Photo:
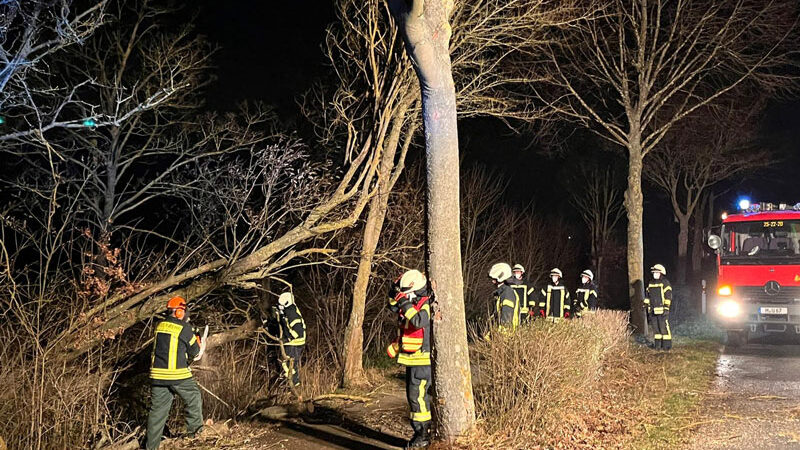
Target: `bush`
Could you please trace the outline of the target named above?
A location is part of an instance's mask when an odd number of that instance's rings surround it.
[[[558,443],[571,442],[570,446],[579,446],[582,434],[579,430],[589,428],[597,397],[596,388],[603,374],[606,360],[612,355],[616,358],[626,353],[629,345],[628,320],[627,313],[612,311],[599,311],[580,320],[565,321],[555,324],[539,321],[529,326],[523,326],[514,335],[493,337],[490,341],[478,340],[472,350],[476,405],[482,428],[481,447],[511,447],[516,448],[540,445],[551,447]]]

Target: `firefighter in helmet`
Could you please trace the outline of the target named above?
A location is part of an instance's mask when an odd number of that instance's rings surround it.
[[[512,269],[512,277],[508,279],[508,284],[513,288],[517,295],[519,302],[519,310],[520,324],[529,320],[529,293],[534,290],[528,286],[524,278],[525,268],[520,264],[515,264]]]
[[[395,296],[390,301],[390,309],[399,315],[400,325],[397,338],[387,348],[388,355],[402,365],[406,366],[406,391],[411,413],[410,419],[414,435],[408,446],[412,448],[429,446],[429,432],[431,417],[431,409],[430,392],[432,380],[430,353],[431,349],[431,308],[432,292],[428,285],[426,277],[419,270],[411,270],[404,273],[389,292],[395,292]]]
[[[560,269],[555,268],[550,271],[550,279],[546,287],[542,288],[539,294],[539,315],[555,322],[559,321],[563,318],[569,318],[571,306],[570,294],[562,282],[563,275]]]
[[[506,263],[497,263],[492,266],[489,272],[489,277],[496,288],[494,292],[495,306],[495,313],[498,323],[500,333],[514,332],[519,324],[520,314],[520,302],[518,294],[512,286],[510,279],[512,278],[512,270],[510,265]]]
[[[278,305],[272,309],[273,318],[277,323],[277,331],[282,344],[283,352],[278,354],[284,376],[296,387],[301,385],[299,371],[302,361],[302,355],[306,341],[306,325],[299,309],[291,292],[283,292],[278,299]],[[263,321],[264,328],[268,329],[270,317]]]
[[[597,292],[597,288],[593,280],[594,276],[592,271],[588,269],[581,272],[581,283],[580,287],[576,289],[576,295],[573,314],[574,313],[575,317],[581,317],[584,312],[597,310],[598,297]]]
[[[654,345],[655,349],[670,350],[672,345],[672,338],[669,323],[669,311],[672,299],[672,288],[670,283],[666,276],[666,270],[664,266],[659,263],[650,268],[652,277],[647,287],[644,302],[648,315],[651,319],[652,326],[654,330]]]
[[[152,403],[147,422],[146,445],[147,450],[156,449],[160,446],[163,430],[171,408],[174,395],[181,397],[185,405],[187,433],[194,436],[203,426],[201,393],[189,367],[191,361],[200,359],[205,349],[205,342],[200,343],[200,338],[195,335],[188,321],[188,312],[186,300],[176,295],[167,302],[168,317],[156,325],[150,368]]]

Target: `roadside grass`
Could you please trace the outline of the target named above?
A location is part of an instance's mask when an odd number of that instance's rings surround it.
[[[631,442],[631,448],[647,450],[654,449],[671,449],[687,443],[694,427],[702,423],[701,402],[713,379],[719,344],[715,341],[686,338],[677,338],[674,350],[669,353],[643,355],[647,365],[652,366],[649,371],[653,379],[648,385],[649,396],[644,392],[642,409],[647,415]]]

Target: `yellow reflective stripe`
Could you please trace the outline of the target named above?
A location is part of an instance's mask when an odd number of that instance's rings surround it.
[[[662,339],[662,335],[660,334],[654,334],[654,339]]]
[[[302,320],[303,319],[299,318],[297,319],[296,319],[289,324],[289,327],[292,328],[298,323],[302,322]]]
[[[664,310],[664,308],[662,307],[654,307],[653,310],[654,314],[663,314]]]
[[[283,345],[295,346],[304,345],[305,345],[306,341],[304,337],[303,338],[293,339]]]
[[[164,321],[158,324],[156,329],[156,333],[178,334],[182,331],[183,327],[182,325],[172,323],[170,322]]]
[[[591,295],[592,294],[596,296],[597,296],[597,294],[596,290],[592,290],[588,293]]]
[[[422,343],[424,340],[424,338],[405,337],[405,335],[402,339],[403,342],[414,343]]]
[[[417,366],[430,365],[430,353],[421,351],[412,354],[406,353],[400,353],[398,357],[398,363],[403,365],[410,366]]]
[[[512,301],[508,299],[504,299],[502,303],[503,306],[507,306],[513,308],[515,307],[515,303]]]
[[[430,412],[420,413],[416,413],[412,412],[411,415],[411,420],[417,422],[426,422],[431,420],[431,414]]]
[[[667,340],[671,340],[671,331],[668,320],[665,319],[665,324],[667,332],[667,334],[663,335],[662,338]]]
[[[177,360],[178,338],[179,336],[176,334],[171,334],[170,339],[168,359],[168,369],[176,369],[177,365]]]
[[[194,345],[194,344],[197,340],[197,336],[195,335],[193,335],[189,342],[189,346]]]
[[[166,369],[162,369],[152,368],[150,371],[150,378],[160,380],[178,380],[190,378],[193,376],[189,368],[170,370]]]
[[[428,411],[427,406],[424,400],[425,391],[427,383],[427,380],[421,380],[420,383],[418,397],[418,403],[420,407],[420,413],[427,413]]]
[[[668,292],[666,291],[671,291],[672,289],[672,287],[671,286],[667,286],[663,288],[664,293]]]
[[[411,320],[418,312],[415,308],[411,307],[413,308],[409,308],[404,314],[407,320]]]

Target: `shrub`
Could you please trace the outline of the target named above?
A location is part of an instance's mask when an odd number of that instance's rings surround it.
[[[606,360],[611,355],[617,357],[627,352],[629,339],[627,313],[612,311],[599,311],[580,320],[564,321],[556,324],[538,321],[531,325],[521,327],[516,333],[506,336],[496,335],[490,340],[477,340],[472,350],[472,357],[477,411],[482,427],[481,447],[505,447],[552,446],[558,442],[579,446],[582,434],[578,430],[587,428],[597,396],[596,387],[601,380]]]

